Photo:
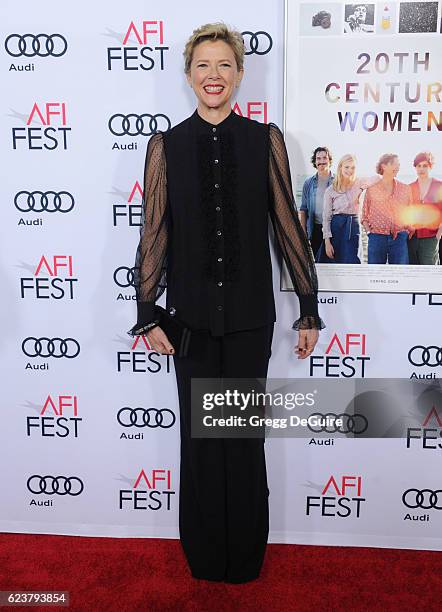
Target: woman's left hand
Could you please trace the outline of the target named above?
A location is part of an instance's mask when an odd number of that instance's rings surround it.
[[[313,351],[316,345],[318,340],[319,334],[318,330],[314,329],[308,329],[306,330],[299,330],[298,334],[298,342],[294,350],[298,355],[298,359],[304,359],[308,357]]]
[[[333,247],[329,238],[328,238],[324,240],[325,245],[325,249],[327,257],[331,259],[334,259],[334,251]]]

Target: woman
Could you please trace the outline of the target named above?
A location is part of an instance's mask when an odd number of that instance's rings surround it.
[[[323,263],[344,263],[361,264],[358,253],[360,229],[358,217],[359,201],[361,193],[371,185],[379,181],[381,177],[377,176],[368,179],[355,177],[356,161],[355,155],[346,154],[339,161],[335,178],[332,184],[325,190],[323,210],[323,233],[324,241],[318,253],[317,261]]]
[[[148,329],[148,343],[160,353],[174,355],[180,409],[181,451],[179,522],[181,542],[193,577],[235,583],[246,582],[259,576],[268,537],[268,491],[263,439],[191,438],[191,378],[266,378],[275,318],[275,309],[268,235],[268,218],[270,214],[278,241],[300,301],[301,315],[292,327],[300,332],[295,351],[304,360],[313,350],[323,324],[317,313],[317,282],[312,254],[298,220],[291,187],[288,159],[281,132],[275,125],[264,125],[233,113],[230,101],[243,76],[244,44],[241,35],[222,24],[208,24],[194,31],[185,48],[185,73],[198,101],[197,109],[190,117],[167,132],[155,134],[149,141],[145,169],[144,199],[145,221],[137,253],[137,265],[140,271],[137,289],[138,318],[134,333]],[[164,292],[165,283],[167,287],[167,309],[193,329],[192,349],[187,357],[176,357],[170,341],[154,319],[155,300]]]
[[[408,242],[409,263],[415,265],[437,265],[439,261],[439,242],[442,235],[442,181],[432,178],[429,173],[434,164],[433,155],[429,152],[421,152],[413,159],[418,179],[410,184],[413,204],[418,204],[421,209],[419,217],[427,218],[429,227],[419,225],[412,237]]]

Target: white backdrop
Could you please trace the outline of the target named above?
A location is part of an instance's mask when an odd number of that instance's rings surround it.
[[[127,277],[121,267],[132,267],[138,236],[137,217],[147,136],[112,135],[108,123],[113,114],[153,114],[151,128],[178,123],[192,112],[195,104],[182,72],[182,48],[194,26],[221,19],[243,31],[258,32],[256,52],[246,57],[246,75],[237,99],[240,112],[283,125],[284,4],[224,2],[222,12],[194,0],[185,5],[175,2],[147,7],[144,2],[93,4],[80,0],[74,5],[7,1],[1,6],[2,52],[1,145],[6,172],[2,182],[1,267],[3,331],[0,344],[3,384],[0,437],[2,499],[0,525],[2,531],[126,537],[178,537],[179,433],[177,421],[170,427],[125,427],[117,420],[121,408],[153,408],[166,425],[179,415],[172,359],[150,351],[141,338],[136,345],[125,333],[134,323],[135,305],[132,288],[123,286]],[[437,508],[409,510],[401,499],[407,488],[439,490],[441,472],[435,468],[441,448],[424,448],[421,440],[406,448],[404,440],[336,440],[334,445],[316,445],[311,440],[275,439],[266,441],[271,509],[271,542],[404,547],[442,549],[441,514]],[[297,314],[296,294],[279,291],[280,276],[275,257],[274,282],[278,313],[269,372],[270,377],[342,376],[341,362],[365,355],[365,377],[440,375],[441,365],[413,367],[407,356],[413,345],[440,345],[441,295],[321,294],[320,312],[328,326],[321,334],[314,362],[297,362],[292,352],[296,337],[290,326]],[[317,507],[307,515],[307,496],[319,496],[350,499],[348,516],[325,516]],[[357,334],[362,342],[343,355],[330,343],[334,335]],[[60,198],[18,195],[22,192],[65,192]],[[324,366],[332,356],[339,368],[329,372]],[[333,491],[324,488],[332,476],[338,485]],[[428,426],[440,430],[442,425],[435,416]],[[292,171],[304,162],[291,157]],[[121,128],[117,118],[112,121],[114,132]]]

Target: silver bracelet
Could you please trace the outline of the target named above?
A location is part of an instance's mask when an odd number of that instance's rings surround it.
[[[153,328],[157,326],[160,320],[156,320],[144,326],[133,331],[132,334],[134,336],[144,335],[146,332]]]

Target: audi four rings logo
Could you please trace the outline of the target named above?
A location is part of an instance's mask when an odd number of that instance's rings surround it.
[[[366,431],[368,427],[368,421],[364,415],[357,414],[353,415],[328,413],[325,414],[315,413],[310,416],[313,417],[317,417],[320,419],[328,419],[329,417],[335,420],[342,420],[342,425],[337,425],[336,423],[332,423],[324,425],[313,426],[309,424],[308,426],[311,431],[315,432],[344,433],[344,434],[349,433],[360,434]]]
[[[60,34],[40,34],[34,35],[29,33],[24,35],[14,34],[10,34],[5,41],[5,48],[8,54],[14,57],[18,57],[22,56],[27,57],[49,57],[47,56],[59,57],[65,54],[68,45],[65,37]]]
[[[47,212],[60,212],[65,213],[69,212],[73,209],[75,202],[72,194],[66,191],[54,192],[56,191],[49,191],[45,192],[37,191],[30,192],[26,191],[20,191],[15,195],[14,202],[16,208],[22,212],[32,212],[36,213]]]
[[[25,355],[29,357],[39,357],[46,358],[50,357],[59,358],[65,357],[71,359],[77,357],[80,352],[80,345],[75,339],[71,338],[62,339],[57,337],[52,339],[45,337],[40,338],[28,337],[22,342],[22,349]]]
[[[27,487],[30,492],[34,494],[60,495],[64,496],[65,495],[77,496],[81,494],[84,489],[84,485],[81,479],[77,477],[53,476],[48,475],[44,476],[37,475],[33,475],[27,479]]]
[[[119,114],[115,114],[110,118],[108,123],[109,129],[114,136],[136,136],[140,135],[147,136],[151,136],[160,130],[165,131],[171,128],[171,121],[167,116],[161,113],[154,115],[145,113],[141,115],[131,113],[127,115]]]
[[[402,496],[402,500],[405,506],[413,509],[417,508],[442,510],[442,490],[437,490],[433,491],[429,489],[424,489],[420,490],[416,489],[407,489]]]
[[[135,274],[136,268],[130,268],[122,266],[115,270],[113,275],[114,281],[119,287],[126,288],[131,287],[129,286],[135,287]]]
[[[418,345],[411,348],[408,353],[408,359],[410,363],[417,367],[427,366],[432,367],[442,366],[442,347],[438,347],[433,345],[427,347],[420,345]]]
[[[255,32],[247,31],[243,31],[242,35],[246,49],[245,55],[249,55],[253,54],[262,55],[269,53],[272,48],[273,44],[273,40],[269,33],[262,31]]]
[[[148,408],[150,409],[125,407],[120,409],[117,415],[118,423],[124,427],[133,427],[141,428],[145,427],[154,428],[158,427],[163,428],[170,428],[175,424],[176,418],[174,413],[169,409],[164,409]]]

